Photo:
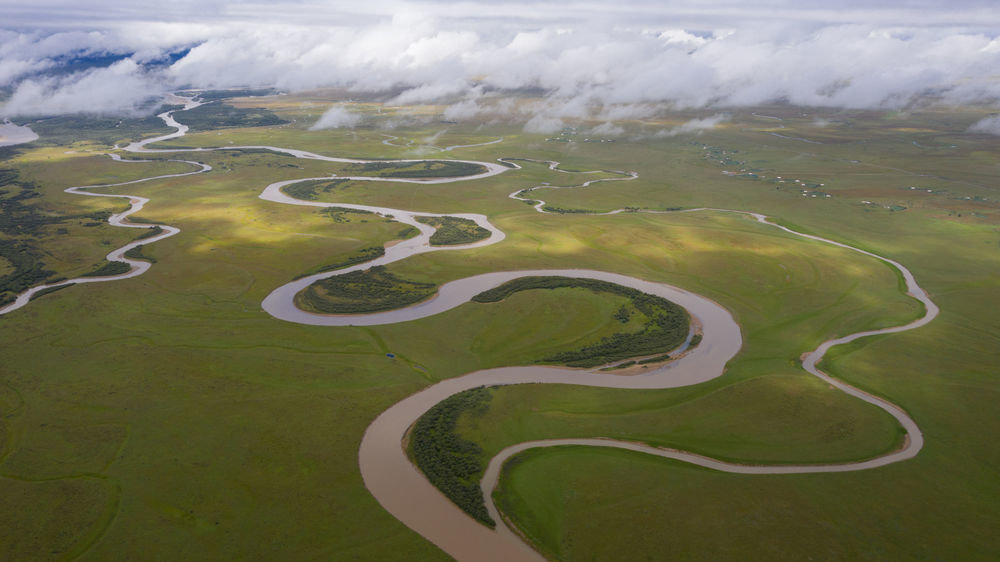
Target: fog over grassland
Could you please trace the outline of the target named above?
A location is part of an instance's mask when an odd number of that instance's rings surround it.
[[[395,104],[449,103],[446,118],[459,120],[481,114],[492,91],[531,89],[543,93],[547,99],[522,120],[542,131],[565,118],[596,115],[607,120],[644,116],[665,103],[674,108],[721,108],[784,101],[798,105],[861,108],[902,108],[921,98],[952,104],[1000,104],[1000,16],[992,2],[973,0],[933,3],[914,0],[828,3],[815,0],[737,2],[731,1],[621,2],[611,5],[558,1],[539,7],[527,2],[374,2],[346,11],[342,3],[284,2],[227,4],[216,2],[174,2],[159,14],[118,1],[97,0],[84,9],[66,0],[6,1],[0,40],[0,116],[12,118],[85,111],[126,114],[148,111],[150,96],[185,87],[208,88],[272,86],[289,92],[331,86],[362,92],[393,92]],[[350,123],[352,117],[341,110],[329,123]],[[980,126],[981,132],[997,132],[993,122]]]

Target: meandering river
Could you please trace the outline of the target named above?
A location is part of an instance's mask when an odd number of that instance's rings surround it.
[[[923,317],[901,326],[855,333],[829,340],[804,357],[802,368],[846,393],[886,410],[907,432],[902,448],[866,461],[807,465],[746,465],[718,460],[684,451],[657,448],[641,443],[604,439],[562,439],[522,443],[506,449],[492,459],[481,484],[488,508],[499,527],[494,531],[473,520],[437,490],[408,459],[402,444],[407,429],[432,406],[459,392],[480,386],[534,383],[565,384],[631,389],[660,389],[698,384],[722,375],[728,362],[742,346],[741,330],[727,309],[710,300],[677,287],[602,271],[568,269],[491,272],[443,284],[435,298],[408,308],[373,314],[338,316],[308,313],[294,306],[294,295],[317,280],[389,263],[430,251],[457,251],[499,243],[506,236],[481,214],[436,214],[362,205],[305,201],[288,196],[282,189],[293,183],[345,176],[314,177],[275,182],[265,188],[259,197],[275,203],[319,207],[343,207],[371,211],[417,228],[421,234],[387,248],[384,256],[359,265],[305,277],[275,289],[263,300],[262,308],[277,319],[304,324],[334,326],[391,324],[424,318],[464,304],[477,294],[515,278],[532,275],[555,275],[599,279],[667,298],[684,307],[701,324],[703,336],[700,345],[673,362],[637,375],[624,376],[601,371],[535,366],[508,367],[478,371],[436,383],[390,407],[373,421],[364,434],[359,451],[360,470],[366,486],[383,507],[396,517],[458,560],[541,560],[541,556],[505,526],[490,498],[504,461],[530,448],[564,445],[615,447],[675,459],[720,471],[748,474],[777,474],[838,472],[871,469],[914,457],[924,444],[919,426],[898,406],[826,375],[816,367],[830,347],[872,335],[896,333],[926,325],[939,311],[906,267],[896,261],[835,241],[803,233],[775,224],[763,215],[752,212],[702,208],[679,211],[641,211],[659,213],[708,211],[741,213],[767,225],[810,240],[851,250],[887,263],[902,273],[909,295],[923,303],[925,310]],[[124,254],[134,247],[159,241],[180,232],[173,226],[129,223],[128,218],[150,200],[138,196],[94,193],[88,190],[208,172],[212,167],[196,162],[187,162],[198,168],[192,172],[153,177],[117,184],[67,188],[67,192],[90,196],[127,198],[131,209],[108,219],[112,225],[133,228],[162,228],[161,234],[128,244],[108,254],[107,260],[129,263],[131,270],[123,275],[79,278],[29,289],[0,311],[3,315],[26,305],[37,291],[69,284],[113,281],[142,275],[150,266],[149,262],[127,259]],[[337,162],[364,163],[368,160],[336,158],[294,149],[266,146],[241,146],[177,149],[149,149],[147,145],[181,137],[188,131],[168,111],[159,117],[176,132],[130,144],[124,149],[131,152],[201,152],[209,150],[265,149],[299,158]],[[469,245],[436,247],[428,242],[435,229],[415,219],[421,216],[452,216],[470,219],[491,232],[488,238]],[[411,183],[445,183],[473,180],[502,173],[512,168],[491,162],[461,161],[483,166],[484,172],[470,176],[427,179],[352,177],[346,179]],[[638,177],[634,172],[621,172],[622,177],[594,180],[575,186]],[[200,105],[193,99],[183,97],[184,111]],[[525,190],[510,195],[524,200]],[[542,184],[526,191],[554,187]],[[544,201],[534,207],[544,213]],[[559,163],[545,161],[555,170]],[[626,212],[621,208],[605,214]]]

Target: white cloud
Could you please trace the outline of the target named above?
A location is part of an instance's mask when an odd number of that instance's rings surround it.
[[[681,134],[698,133],[715,128],[720,123],[729,120],[730,116],[726,114],[717,114],[710,117],[693,119],[669,130],[659,132],[654,136],[661,137],[673,137]]]
[[[28,127],[24,126],[19,126],[9,122],[2,122],[0,125],[0,146],[8,146],[30,142],[39,138],[37,134]]]
[[[139,113],[139,107],[152,98],[160,97],[164,92],[163,85],[153,78],[145,74],[135,62],[125,59],[105,68],[96,69],[61,78],[51,78],[27,79],[21,82],[0,111],[7,116],[30,115],[46,115],[84,112],[134,115]]]
[[[540,114],[533,117],[526,122],[523,128],[525,133],[550,134],[556,132],[562,129],[565,125],[561,119],[549,117]]]
[[[362,122],[362,116],[357,113],[352,111],[343,105],[338,104],[330,107],[308,130],[319,130],[337,128],[352,128],[358,125]]]
[[[1000,115],[992,115],[981,120],[973,124],[969,129],[970,132],[978,133],[982,133],[1000,136]]]
[[[401,104],[462,100],[448,108],[453,120],[483,112],[486,105],[471,94],[475,89],[535,89],[550,99],[536,110],[552,119],[598,118],[604,121],[641,117],[666,103],[678,109],[762,104],[780,99],[796,104],[838,107],[901,107],[927,92],[953,103],[1000,101],[1000,39],[1000,13],[978,0],[950,2],[947,9],[912,0],[879,6],[879,1],[843,0],[835,10],[820,1],[741,3],[683,0],[677,2],[627,1],[610,6],[559,1],[533,6],[516,0],[498,4],[467,2],[372,3],[346,11],[296,2],[220,4],[205,0],[198,23],[181,22],[183,9],[158,17],[109,0],[97,0],[92,12],[103,12],[107,22],[95,30],[62,18],[87,18],[67,0],[37,0],[9,10],[11,23],[50,6],[49,22],[62,21],[63,31],[0,31],[0,85],[26,92],[2,114],[29,106],[28,91],[43,97],[36,105],[51,107],[130,107],[132,81],[172,87],[226,87],[268,85],[293,91],[332,85],[362,91],[402,91],[394,101]],[[137,63],[156,59],[168,51],[192,46],[190,53],[167,69],[127,71],[124,95],[110,92],[111,99],[72,103],[67,99],[105,93],[88,82],[89,72],[53,80],[31,74],[57,67],[63,58],[84,54],[121,53]]]
[[[407,105],[432,102],[450,96],[463,93],[470,87],[464,80],[453,80],[445,82],[428,84],[406,90],[391,100],[389,104],[398,105]]]
[[[615,137],[620,136],[625,133],[625,129],[610,122],[606,122],[592,128],[589,132],[590,135],[599,136],[608,136]]]
[[[454,121],[460,121],[472,118],[479,114],[482,110],[476,100],[463,100],[463,101],[453,104],[445,108],[443,115],[444,119]]]

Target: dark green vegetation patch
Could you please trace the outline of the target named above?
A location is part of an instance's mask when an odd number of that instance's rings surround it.
[[[347,215],[374,215],[374,212],[365,210],[342,207],[328,207],[319,212],[329,217],[336,223],[346,223],[351,221],[351,218]]]
[[[71,284],[64,285],[60,285],[43,289],[36,292],[31,296],[30,300],[34,301],[34,300],[46,295],[53,293],[71,286]]]
[[[137,238],[137,240],[145,239],[157,236],[163,232],[163,228],[159,226],[155,226],[148,229]]]
[[[352,272],[317,281],[296,295],[295,301],[297,306],[307,311],[336,314],[368,313],[401,308],[424,300],[434,295],[437,289],[436,285],[402,279],[385,270],[385,266],[377,266],[367,270]]]
[[[405,240],[416,236],[419,234],[419,230],[411,226],[407,226],[396,234],[396,238],[401,240]]]
[[[350,181],[345,179],[335,179],[333,180],[309,181],[299,182],[285,186],[281,189],[288,195],[295,198],[305,200],[316,200],[318,193],[328,193],[336,189],[343,184]]]
[[[451,245],[468,244],[490,237],[490,231],[478,225],[473,220],[455,217],[416,217],[419,222],[433,226],[437,229],[428,242],[432,245]]]
[[[592,367],[638,356],[661,354],[676,348],[684,342],[689,332],[689,316],[682,307],[666,299],[623,286],[599,280],[561,277],[535,276],[519,278],[477,295],[471,300],[482,303],[498,302],[516,292],[533,289],[582,288],[621,295],[631,299],[633,306],[652,320],[641,331],[632,333],[617,333],[603,339],[599,342],[574,351],[560,353],[545,359],[545,362],[560,363],[575,367]]]
[[[273,126],[289,123],[284,119],[280,118],[271,111],[263,108],[240,108],[220,103],[208,103],[186,111],[179,115],[179,121],[197,130],[211,130],[223,128]]]
[[[154,258],[146,255],[143,252],[144,245],[139,245],[125,252],[124,255],[125,257],[130,259],[147,261],[151,263],[155,263],[158,261]]]
[[[16,295],[33,286],[47,282],[53,282],[56,273],[46,269],[46,265],[42,258],[44,254],[38,245],[38,240],[48,235],[49,227],[60,225],[73,220],[86,219],[88,224],[101,224],[111,214],[106,212],[72,215],[62,215],[46,213],[37,206],[29,203],[40,196],[33,182],[20,181],[18,172],[13,169],[0,169],[0,257],[10,263],[13,271],[5,275],[0,275],[0,306],[13,302]]]
[[[119,275],[130,272],[132,267],[126,262],[110,261],[105,264],[96,270],[82,275],[84,277],[99,277]]]
[[[31,144],[43,146],[64,146],[85,139],[109,146],[135,141],[153,135],[162,135],[173,131],[174,129],[166,127],[162,120],[154,116],[139,118],[123,118],[83,114],[49,117],[30,122],[30,127],[40,137]]]
[[[457,421],[461,415],[483,416],[493,395],[490,389],[479,387],[456,394],[440,402],[423,415],[415,424],[411,435],[410,452],[416,463],[433,485],[439,489],[458,506],[477,520],[493,528],[496,524],[487,512],[478,479],[485,468],[481,458],[482,448],[475,443],[461,438],[455,431]]]
[[[590,214],[596,212],[591,210],[581,209],[577,209],[563,208],[552,206],[547,205],[543,207],[543,210],[550,213],[565,214]],[[534,204],[538,204],[535,201]]]
[[[464,162],[445,160],[406,162],[371,162],[354,165],[347,169],[374,177],[395,178],[423,178],[460,177],[484,173],[488,170],[482,165]]]
[[[358,250],[339,261],[315,268],[296,277],[297,279],[318,273],[340,269],[353,265],[366,262],[381,257],[385,254],[385,249],[381,246],[373,246]]]

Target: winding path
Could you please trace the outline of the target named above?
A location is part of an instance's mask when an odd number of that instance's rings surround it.
[[[514,278],[532,275],[555,275],[601,279],[667,298],[686,308],[703,326],[702,344],[679,359],[639,375],[624,376],[601,372],[537,366],[511,367],[483,370],[441,381],[399,402],[378,416],[366,430],[359,449],[359,462],[364,482],[376,499],[395,517],[459,560],[542,560],[541,556],[506,527],[490,499],[504,460],[531,448],[564,445],[587,445],[627,449],[679,460],[720,471],[748,474],[774,474],[840,472],[871,469],[914,457],[923,446],[923,436],[915,422],[900,407],[824,374],[816,366],[831,347],[867,336],[907,331],[927,324],[940,312],[906,267],[896,261],[835,241],[803,233],[772,223],[766,216],[751,212],[704,208],[679,211],[640,211],[652,213],[711,211],[745,214],[764,224],[807,239],[848,249],[888,263],[902,274],[909,294],[925,306],[924,316],[905,325],[856,333],[827,341],[802,358],[804,369],[842,391],[881,408],[894,417],[908,433],[901,449],[866,461],[811,465],[748,465],[726,462],[684,451],[652,447],[641,443],[604,439],[560,439],[522,443],[505,449],[492,459],[481,484],[489,511],[499,526],[494,531],[476,522],[448,500],[409,462],[402,444],[406,431],[422,414],[447,397],[478,386],[535,383],[565,384],[632,389],[661,389],[698,384],[722,375],[727,362],[741,349],[742,336],[738,325],[726,309],[703,297],[673,286],[594,270],[537,270],[488,273],[446,283],[434,299],[408,308],[375,314],[332,316],[308,313],[293,306],[295,294],[317,280],[396,261],[424,252],[467,249],[499,243],[505,235],[480,214],[435,214],[360,205],[304,201],[290,197],[281,190],[292,183],[327,179],[331,177],[292,179],[268,185],[259,197],[271,202],[320,207],[343,207],[371,211],[417,228],[421,235],[388,248],[384,256],[356,266],[306,277],[275,289],[262,303],[263,309],[276,318],[296,323],[333,326],[386,324],[412,320],[436,314],[468,302],[472,296]],[[166,225],[130,224],[126,218],[141,209],[148,199],[134,196],[91,193],[87,189],[118,186],[207,172],[210,166],[190,161],[200,170],[115,184],[68,188],[67,192],[91,196],[128,198],[132,207],[108,220],[112,225],[136,228],[163,228],[162,234],[131,243],[108,254],[108,260],[128,263],[132,269],[127,274],[98,278],[81,278],[30,288],[0,314],[22,307],[39,291],[68,284],[118,280],[142,275],[151,265],[123,257],[127,250],[172,236],[180,230]],[[419,216],[452,216],[470,219],[490,231],[490,238],[462,246],[432,247],[428,241],[435,228],[415,220]],[[368,161],[323,156],[304,151],[266,146],[239,146],[212,148],[148,149],[146,145],[183,136],[188,128],[174,120],[170,111],[159,115],[175,132],[126,146],[130,152],[199,152],[209,150],[265,149],[299,158],[354,163]],[[511,168],[495,163],[461,161],[484,166],[485,173],[455,178],[418,179],[351,177],[347,179],[412,183],[447,183],[493,176]],[[584,187],[600,181],[630,180],[638,176],[633,172],[618,172],[627,177],[595,179],[575,187]],[[542,184],[509,195],[521,201],[532,190],[556,187]],[[199,105],[191,99],[183,99],[186,110]],[[604,214],[628,212],[636,209],[617,209]],[[559,172],[557,162],[543,161]],[[543,201],[534,207],[544,213]]]

